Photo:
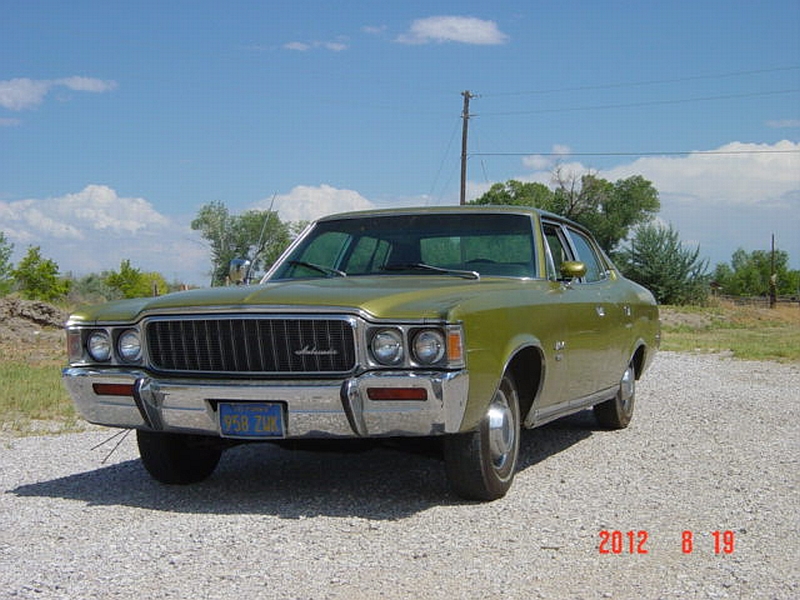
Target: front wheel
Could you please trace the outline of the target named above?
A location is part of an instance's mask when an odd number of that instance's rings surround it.
[[[622,429],[627,427],[633,415],[635,400],[635,392],[636,374],[633,365],[629,364],[621,378],[618,391],[615,397],[594,406],[594,414],[599,424],[608,429]]]
[[[142,462],[149,474],[159,482],[167,484],[188,484],[200,482],[210,476],[215,469],[221,457],[222,448],[214,439],[201,436],[137,430],[137,441]]]
[[[444,441],[444,454],[446,471],[451,487],[460,497],[471,500],[488,501],[503,497],[510,488],[516,471],[520,442],[520,415],[518,395],[513,379],[505,374],[477,430],[470,432],[447,436]]]

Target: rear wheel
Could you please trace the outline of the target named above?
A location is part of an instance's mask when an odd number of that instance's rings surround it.
[[[447,475],[451,486],[456,493],[465,499],[487,501],[498,499],[506,494],[512,483],[516,469],[520,442],[520,415],[518,395],[514,382],[509,376],[505,375],[476,431],[448,436],[444,439],[444,453]]]
[[[167,484],[189,484],[202,481],[213,473],[221,457],[222,449],[217,440],[203,436],[137,430],[137,441],[142,462],[150,475],[159,482]]]
[[[633,415],[635,400],[635,388],[636,376],[634,366],[630,363],[621,377],[618,391],[615,397],[594,406],[594,414],[599,424],[603,427],[610,429],[622,429],[627,427]]]

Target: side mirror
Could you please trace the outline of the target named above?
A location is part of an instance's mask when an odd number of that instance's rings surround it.
[[[568,281],[581,278],[585,276],[587,271],[586,266],[583,262],[575,261],[565,261],[561,264],[560,271],[561,278]]]
[[[249,279],[249,273],[251,262],[245,259],[234,259],[230,262],[229,269],[229,278],[232,284],[238,285],[247,284]]]

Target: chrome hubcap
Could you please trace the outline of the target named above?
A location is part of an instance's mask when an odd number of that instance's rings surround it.
[[[620,383],[620,389],[619,393],[621,406],[626,413],[629,410],[635,393],[635,373],[632,366],[629,366],[624,373]]]
[[[502,469],[507,462],[516,442],[515,438],[516,434],[514,423],[514,417],[505,395],[502,391],[498,391],[489,408],[488,415],[488,437],[491,459],[495,468]]]

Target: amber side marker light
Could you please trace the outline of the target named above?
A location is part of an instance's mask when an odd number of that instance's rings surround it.
[[[390,400],[417,401],[423,401],[427,400],[427,390],[424,388],[367,388],[367,394],[368,398],[373,401]]]
[[[447,339],[447,355],[449,360],[453,362],[459,362],[463,361],[463,341],[461,332],[457,330],[452,330],[448,332]]]
[[[134,384],[96,383],[95,383],[93,386],[93,390],[96,395],[111,396],[130,397],[134,397]]]

